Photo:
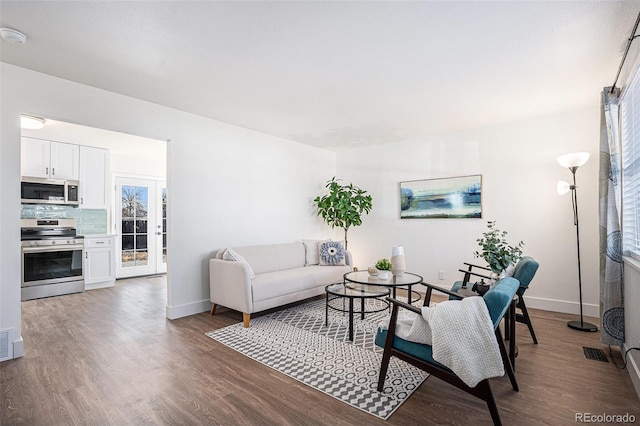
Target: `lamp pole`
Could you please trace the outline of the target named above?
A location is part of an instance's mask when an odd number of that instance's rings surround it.
[[[569,321],[566,325],[570,328],[575,329],[580,331],[593,332],[597,331],[597,326],[583,321],[583,315],[582,287],[581,272],[581,259],[580,254],[579,223],[578,214],[577,193],[576,176],[577,166],[569,167],[569,169],[573,176],[573,184],[570,188],[572,195],[572,199],[574,218],[574,224],[576,228],[577,251],[578,265],[579,296],[580,308],[580,321]]]

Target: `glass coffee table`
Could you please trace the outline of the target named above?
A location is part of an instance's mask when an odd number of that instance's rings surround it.
[[[326,295],[325,325],[328,326],[328,317],[329,309],[349,314],[349,332],[348,337],[350,341],[353,341],[353,320],[354,314],[360,314],[363,320],[366,313],[380,312],[388,309],[389,304],[386,300],[381,304],[381,308],[366,309],[365,299],[377,299],[382,298],[391,294],[389,288],[349,282],[345,282],[329,285],[325,287]],[[359,310],[354,307],[354,299],[360,299]],[[336,300],[342,300],[342,303],[335,303]],[[348,307],[344,305],[348,301]]]
[[[420,284],[423,282],[423,278],[417,274],[406,272],[400,277],[393,276],[385,280],[381,279],[377,276],[372,276],[366,271],[353,271],[344,274],[345,283],[354,283],[371,286],[378,286],[385,287],[391,290],[393,298],[396,298],[396,288],[406,288],[408,291],[408,303],[411,304],[420,300],[421,296],[418,292],[412,291],[412,286]]]

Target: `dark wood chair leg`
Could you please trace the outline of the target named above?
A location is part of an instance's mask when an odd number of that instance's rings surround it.
[[[495,399],[488,380],[484,380],[477,385],[482,394],[482,398],[486,403],[491,415],[493,422],[495,426],[500,426],[502,425]]]
[[[512,385],[513,391],[519,391],[519,389],[513,368],[505,347],[504,340],[500,331],[498,327],[496,330],[496,336],[501,355],[505,369]]]
[[[385,350],[382,358],[377,389],[380,392],[382,392],[384,388],[384,384],[391,356],[391,351],[386,349]]]
[[[523,315],[523,319],[528,328],[534,343],[534,344],[538,344],[538,343],[527,309],[522,296],[519,296],[519,301],[518,306],[521,310]]]
[[[393,304],[393,307],[389,322],[387,333],[381,365],[377,389],[380,393],[383,391],[386,375],[391,356],[391,351],[393,346],[393,342],[395,335],[395,331],[399,308],[397,304]]]
[[[429,306],[432,293],[432,289],[431,287],[427,287],[423,303],[423,306],[427,307]]]

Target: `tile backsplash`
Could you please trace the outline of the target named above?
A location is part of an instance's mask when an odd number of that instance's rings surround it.
[[[107,234],[108,224],[108,213],[106,209],[82,209],[75,207],[60,205],[34,204],[21,204],[21,218],[75,218],[77,225],[77,232],[79,235],[100,234]]]

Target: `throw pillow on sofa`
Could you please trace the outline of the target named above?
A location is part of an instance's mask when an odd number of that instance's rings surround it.
[[[333,266],[346,265],[346,256],[344,246],[342,242],[336,241],[318,242],[319,260],[319,265],[324,266]]]
[[[246,260],[239,254],[234,250],[231,248],[227,248],[223,253],[222,258],[223,260],[230,261],[244,262],[248,266],[251,279],[254,279],[255,277],[253,270]]]
[[[322,243],[330,241],[328,238],[323,240],[302,240],[305,248],[305,266],[318,265],[319,263],[319,243]]]

